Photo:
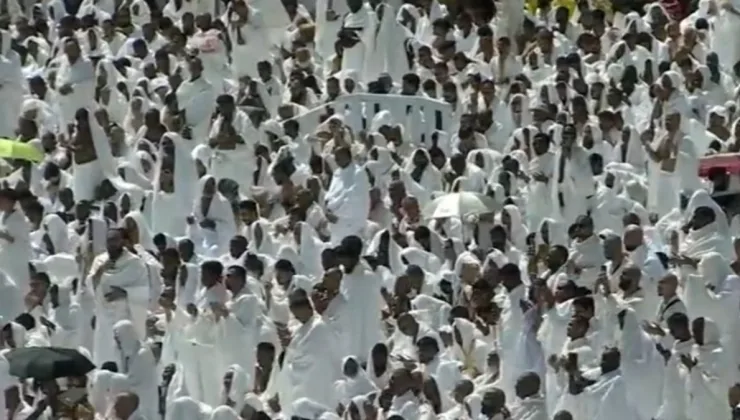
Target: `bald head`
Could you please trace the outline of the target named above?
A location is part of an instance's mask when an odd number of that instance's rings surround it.
[[[640,285],[640,281],[642,274],[641,268],[633,264],[631,264],[625,267],[620,277],[619,287],[625,294],[629,294],[633,293],[639,289]]]
[[[620,236],[615,234],[608,234],[602,236],[602,246],[603,244],[604,257],[609,260],[616,260],[623,255],[623,247],[622,240]]]
[[[132,392],[123,392],[125,393],[118,394],[115,398],[114,404],[113,408],[117,419],[127,419],[138,409],[139,405],[139,399],[138,395]]]
[[[644,240],[644,233],[642,228],[638,225],[630,224],[625,228],[624,235],[624,247],[626,251],[631,252],[635,250],[643,244]]]
[[[666,300],[675,297],[678,285],[678,280],[677,276],[673,273],[669,273],[659,280],[658,285],[658,295],[662,297]]]

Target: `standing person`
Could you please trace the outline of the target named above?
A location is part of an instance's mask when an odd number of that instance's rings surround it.
[[[128,382],[140,405],[137,405],[144,418],[157,418],[158,408],[157,376],[156,361],[150,348],[138,338],[134,325],[128,320],[123,320],[116,323],[113,328],[113,335],[120,356],[118,360],[121,372],[127,375]]]
[[[370,201],[369,192],[370,188],[367,175],[363,167],[353,162],[350,148],[346,146],[340,146],[334,152],[334,157],[338,167],[335,171],[325,197],[327,210],[326,217],[329,222],[329,228],[332,243],[338,245],[347,236],[359,234],[365,228],[367,215],[369,214]]]
[[[352,316],[349,320],[340,323],[348,329],[341,334],[348,336],[345,341],[349,347],[349,353],[341,356],[356,355],[362,363],[367,362],[365,358],[376,343],[382,341],[381,318],[380,309],[382,305],[381,285],[378,278],[361,258],[363,246],[362,240],[356,236],[350,236],[343,239],[337,250],[338,257],[344,272],[341,283],[341,291],[347,300],[347,305],[353,309],[351,313],[341,314],[345,316]]]
[[[331,346],[327,346],[333,336],[331,329],[313,309],[308,294],[302,289],[296,289],[289,295],[289,306],[291,313],[301,325],[291,334],[286,331],[282,333],[281,339],[285,348],[285,354],[278,380],[279,385],[278,394],[280,404],[283,408],[283,413],[288,417],[292,415],[293,403],[303,398],[308,398],[319,404],[330,405],[335,401],[334,389],[333,384],[339,377],[340,358],[335,355]]]
[[[95,308],[95,325],[93,339],[93,362],[98,365],[108,361],[117,361],[116,345],[114,339],[113,326],[120,321],[127,320],[131,321],[139,339],[145,338],[145,323],[149,298],[149,282],[147,269],[143,260],[125,248],[125,231],[121,229],[112,229],[107,232],[106,245],[106,252],[99,254],[93,261],[82,287],[88,287],[94,296]]]
[[[78,109],[94,102],[95,82],[96,84],[95,68],[91,61],[83,55],[78,40],[72,36],[63,40],[64,55],[61,59],[61,65],[56,75],[55,85],[57,89],[63,121],[67,124],[72,124],[75,120],[76,113]]]
[[[30,278],[28,263],[31,258],[30,227],[18,204],[18,200],[22,197],[22,193],[3,187],[0,191],[0,266],[24,295],[29,286]]]

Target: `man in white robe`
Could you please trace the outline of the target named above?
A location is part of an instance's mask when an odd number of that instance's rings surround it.
[[[195,298],[195,302],[187,305],[184,309],[191,319],[190,324],[186,327],[187,345],[183,350],[186,385],[192,397],[209,405],[217,405],[220,400],[219,391],[223,373],[227,366],[222,357],[214,357],[215,354],[219,354],[221,350],[219,337],[221,333],[218,327],[218,320],[225,315],[224,309],[227,302],[227,292],[221,281],[223,270],[221,263],[215,260],[208,260],[201,264],[200,286]]]
[[[338,35],[338,41],[342,47],[342,59],[341,68],[343,71],[354,70],[364,77],[368,64],[369,59],[374,49],[374,45],[376,22],[375,14],[371,12],[371,8],[365,4],[364,0],[345,0],[350,12],[343,19],[343,24]]]
[[[113,229],[108,232],[106,243],[107,251],[97,256],[93,261],[83,287],[87,287],[94,296],[95,302],[95,324],[93,340],[93,362],[98,366],[107,361],[114,361],[118,360],[112,329],[117,322],[127,320],[132,322],[139,339],[145,339],[147,307],[149,300],[149,283],[146,265],[141,259],[124,248],[124,230]]]
[[[694,343],[689,326],[689,319],[685,314],[677,313],[668,318],[667,322],[670,333],[675,340],[673,347],[669,350],[662,347],[658,347],[666,361],[663,385],[663,399],[662,404],[654,420],[686,420],[690,418],[687,411],[689,406],[688,383],[690,372],[683,361],[691,355]]]
[[[11,49],[11,43],[12,39],[10,31],[0,30],[0,84],[2,87],[0,93],[3,99],[0,103],[0,137],[11,138],[15,137],[15,131],[21,110],[21,105],[19,99],[23,93],[23,76],[21,72],[21,67],[20,58],[16,52]]]
[[[701,317],[693,319],[692,328],[695,344],[690,356],[682,358],[683,365],[689,370],[688,387],[690,398],[688,409],[690,419],[708,416],[715,418],[728,418],[726,410],[723,403],[730,385],[730,376],[734,379],[736,375],[727,371],[730,359],[729,355],[724,353],[720,340],[720,331],[716,323],[709,318]]]
[[[203,64],[200,58],[194,57],[189,60],[188,72],[190,76],[189,80],[185,81],[178,87],[176,92],[177,102],[179,106],[184,112],[186,124],[192,131],[192,139],[203,139],[207,138],[209,128],[213,111],[215,107],[215,100],[218,93],[212,84],[203,75]]]
[[[362,241],[356,236],[350,236],[343,239],[337,253],[344,270],[341,286],[342,294],[346,297],[348,306],[354,309],[350,312],[343,313],[339,316],[351,316],[349,320],[342,320],[341,325],[346,326],[347,330],[342,333],[350,336],[346,342],[349,347],[349,355],[356,355],[361,362],[366,362],[365,358],[373,346],[382,340],[381,310],[383,303],[381,292],[382,283],[380,278],[360,259],[363,247]]]
[[[278,378],[278,396],[285,413],[286,417],[291,415],[291,407],[294,402],[302,398],[308,398],[320,404],[329,405],[335,401],[333,384],[339,377],[340,358],[335,355],[329,343],[333,336],[331,329],[313,310],[309,297],[303,289],[296,289],[289,295],[289,304],[291,313],[301,324],[290,336],[282,338],[288,342],[281,371]]]
[[[541,384],[539,376],[533,372],[529,372],[520,376],[517,381],[515,389],[518,400],[511,408],[511,416],[512,420],[546,420],[548,419],[545,401],[541,394],[540,389]]]
[[[365,227],[367,218],[369,213],[370,203],[369,193],[370,187],[366,172],[363,167],[352,162],[352,156],[349,147],[339,147],[334,152],[334,157],[338,167],[334,173],[329,189],[326,194],[326,217],[329,222],[329,230],[331,234],[331,242],[337,246],[345,237],[352,235],[359,235]]]
[[[220,349],[223,355],[225,365],[229,366],[235,364],[239,366],[246,372],[252,371],[256,361],[256,346],[259,340],[261,305],[260,299],[252,293],[247,286],[246,270],[238,264],[227,268],[225,280],[226,285],[232,295],[230,300],[226,305],[214,307],[214,311],[219,317],[218,321]],[[249,375],[247,386],[251,389],[254,375]]]
[[[91,61],[81,56],[81,50],[78,41],[74,38],[67,38],[64,43],[64,49],[65,55],[62,59],[61,65],[56,75],[55,86],[59,95],[60,108],[62,112],[63,121],[67,124],[72,124],[75,120],[75,114],[79,108],[86,107],[94,101],[95,74],[95,69]]]
[[[587,153],[583,148],[575,144],[576,130],[573,125],[567,125],[562,132],[562,146],[555,154],[553,180],[550,184],[552,189],[553,217],[557,220],[561,220],[568,226],[580,215],[587,214],[587,200],[595,193],[593,180]]]

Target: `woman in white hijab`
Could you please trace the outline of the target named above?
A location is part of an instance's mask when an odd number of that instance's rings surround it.
[[[28,262],[31,258],[30,227],[17,201],[18,195],[15,190],[0,190],[0,245],[0,265],[8,276],[24,291],[29,281]]]
[[[346,356],[342,362],[342,373],[344,378],[335,382],[335,390],[339,403],[346,407],[353,398],[360,395],[364,395],[377,390],[376,386],[371,380],[368,374],[360,365],[357,359],[352,356]]]
[[[371,149],[369,153],[370,160],[365,164],[365,168],[370,171],[374,179],[373,185],[381,189],[381,191],[386,191],[388,186],[391,181],[391,175],[396,165],[390,150],[384,147],[380,147],[376,146]]]
[[[234,409],[236,412],[240,412],[244,405],[245,397],[248,391],[251,387],[249,383],[250,381],[249,375],[238,365],[231,365],[224,376],[221,393],[221,405]]]
[[[380,21],[375,35],[374,50],[372,54],[366,80],[374,80],[383,73],[389,74],[394,81],[400,81],[404,75],[410,71],[409,63],[406,55],[405,42],[407,36],[406,32],[396,18],[396,12],[391,4],[382,2],[375,7],[375,14]]]
[[[166,413],[165,420],[210,420],[211,408],[208,406],[197,401],[190,397],[179,397],[172,402]]]
[[[518,249],[521,250],[526,249],[526,239],[529,233],[528,230],[524,224],[522,218],[519,208],[512,204],[510,204],[505,206],[500,215],[501,223],[506,227],[510,242]]]
[[[43,232],[49,236],[50,242],[53,249],[47,249],[48,255],[68,253],[70,245],[67,226],[61,218],[57,214],[53,214],[46,215],[42,221],[42,226]]]
[[[661,402],[661,395],[653,390],[662,388],[664,360],[661,355],[656,351],[655,344],[642,328],[634,310],[630,308],[621,311],[619,323],[621,327],[620,350],[622,357],[621,367],[627,385],[627,392],[631,401],[635,401],[635,409],[645,418],[650,418],[657,412]]]
[[[389,350],[385,343],[377,343],[370,351],[367,360],[367,366],[366,371],[368,377],[378,389],[383,389],[388,385],[393,369],[391,362]]]
[[[241,419],[238,414],[233,408],[226,406],[219,406],[213,410],[210,416],[210,420],[239,420]]]
[[[97,85],[99,92],[96,96],[96,100],[107,110],[110,120],[120,125],[123,124],[127,113],[127,101],[124,95],[119,91],[118,87],[119,83],[126,83],[123,77],[114,66],[110,58],[104,58],[98,62],[96,70],[97,76]]]
[[[2,96],[3,100],[0,104],[0,136],[7,138],[13,138],[20,113],[20,108],[17,103],[23,95],[23,80],[21,64],[18,54],[11,49],[12,36],[10,32],[5,30],[0,30],[0,85],[2,85]]]
[[[139,411],[147,418],[157,418],[158,408],[157,373],[155,360],[152,351],[139,339],[133,324],[127,320],[117,322],[113,327],[114,337],[118,347],[120,360],[118,365],[123,373],[127,375],[132,390],[138,394],[140,400]]]
[[[168,133],[163,136],[160,153],[153,181],[153,191],[148,202],[150,207],[148,213],[153,232],[158,233],[165,232],[173,236],[178,237],[185,235],[185,222],[194,199],[197,176],[197,169],[187,145],[182,137],[176,133]]]
[[[433,165],[428,151],[422,147],[414,151],[404,167],[402,172],[401,177],[409,194],[416,197],[422,207],[432,199],[434,193],[439,192],[443,190],[443,180],[442,173]]]
[[[110,392],[113,373],[107,370],[97,370],[92,375],[92,379],[88,387],[88,400],[97,415],[102,416],[106,414],[109,406],[111,397]]]
[[[0,322],[12,320],[25,311],[23,303],[23,294],[20,288],[16,284],[14,280],[7,275],[4,271],[0,271]]]

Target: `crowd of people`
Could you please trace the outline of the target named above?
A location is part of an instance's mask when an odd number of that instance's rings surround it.
[[[4,147],[0,161],[0,397],[0,420],[75,419],[158,420],[315,419],[390,420],[661,420],[740,419],[740,221],[728,171],[717,167],[700,177],[700,160],[740,151],[740,2],[736,0],[663,1],[589,0],[314,0],[0,0],[0,137],[32,146],[43,158],[21,157]],[[78,350],[97,366],[87,375],[40,381],[19,377],[10,357],[21,348],[58,347]]]

